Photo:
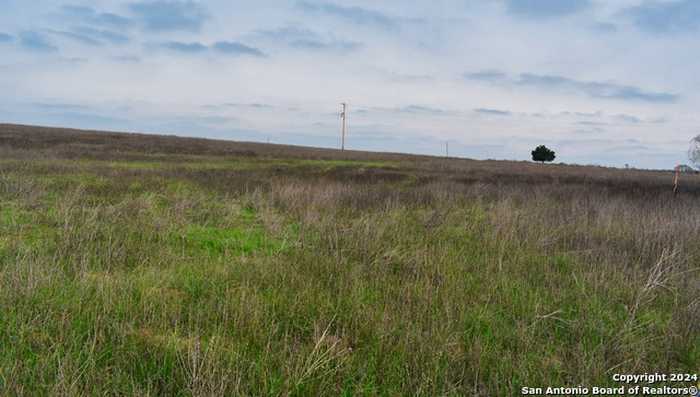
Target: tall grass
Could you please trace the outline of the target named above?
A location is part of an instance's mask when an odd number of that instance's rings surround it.
[[[175,138],[59,132],[3,127],[0,184],[0,395],[514,395],[524,386],[613,385],[612,373],[697,372],[700,361],[700,179],[688,175],[681,196],[674,198],[665,173],[438,159],[360,153],[306,152],[302,149],[227,144],[209,153],[211,142],[199,142],[191,152]],[[103,159],[106,148],[120,148]]]

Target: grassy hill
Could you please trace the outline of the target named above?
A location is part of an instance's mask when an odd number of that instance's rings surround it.
[[[698,373],[700,358],[700,175],[682,175],[680,195],[673,196],[671,173],[359,152],[159,136],[0,125],[0,395],[297,395],[517,395],[523,386],[621,386],[612,380],[613,373]]]

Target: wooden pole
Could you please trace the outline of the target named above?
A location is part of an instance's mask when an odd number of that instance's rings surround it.
[[[341,117],[342,121],[341,142],[341,151],[345,151],[345,139],[347,127],[347,110],[348,106],[347,103],[341,103],[342,107]]]
[[[673,193],[674,191],[674,196],[677,196],[678,194],[679,183],[680,173],[680,166],[676,166],[675,169],[674,184]]]

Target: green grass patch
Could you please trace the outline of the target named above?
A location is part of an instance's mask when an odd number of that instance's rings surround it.
[[[256,228],[221,228],[193,225],[186,228],[182,237],[187,248],[192,255],[203,254],[210,256],[231,255],[235,256],[242,255],[250,255],[258,252],[266,254],[273,254],[277,252],[281,249],[282,245],[274,240],[269,238],[263,230]]]

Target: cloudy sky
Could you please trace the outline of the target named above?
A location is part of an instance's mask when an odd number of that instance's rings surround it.
[[[135,0],[0,0],[0,122],[6,122],[176,134],[180,135],[336,147],[339,133],[338,102],[347,101],[351,107],[348,147],[355,149],[440,154],[449,140],[451,155],[484,159],[528,159],[531,148],[542,143],[555,149],[561,162],[665,169],[686,161],[687,142],[700,132],[700,39],[700,1],[694,0],[354,0],[245,1]]]

